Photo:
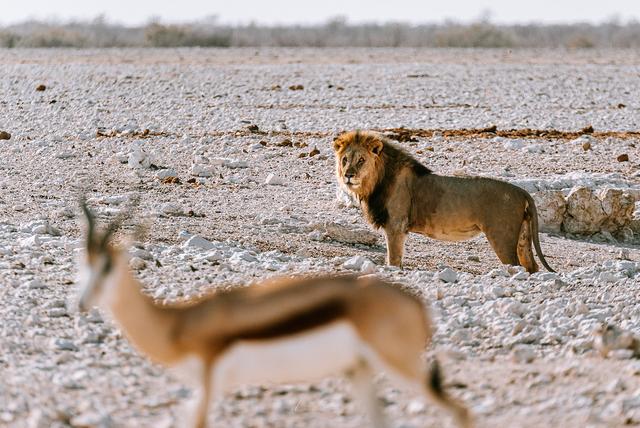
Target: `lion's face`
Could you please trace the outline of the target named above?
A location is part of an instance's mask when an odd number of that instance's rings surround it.
[[[380,157],[383,147],[383,142],[376,136],[370,133],[351,132],[338,136],[334,142],[334,148],[336,156],[336,171],[339,181],[349,190],[357,194],[363,195],[369,192],[377,180],[379,171]]]

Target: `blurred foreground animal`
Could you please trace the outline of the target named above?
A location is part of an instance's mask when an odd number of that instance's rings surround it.
[[[240,385],[252,383],[286,383],[317,380],[328,375],[344,374],[351,380],[366,409],[373,427],[385,426],[372,381],[377,371],[383,371],[424,393],[449,410],[462,426],[471,426],[468,410],[445,393],[437,363],[429,369],[420,357],[431,340],[431,325],[422,301],[387,283],[373,278],[359,279],[347,276],[333,276],[274,280],[246,288],[216,293],[193,303],[169,305],[155,303],[142,292],[141,285],[129,271],[127,252],[109,243],[115,226],[110,226],[103,232],[97,231],[93,214],[83,202],[82,207],[87,219],[86,257],[81,267],[84,276],[79,303],[81,311],[96,305],[109,312],[135,347],[155,362],[170,367],[190,362],[191,376],[199,380],[200,396],[191,426],[205,427],[209,401]]]
[[[532,243],[541,262],[547,270],[554,272],[544,258],[539,242],[537,210],[533,199],[524,189],[503,181],[482,177],[458,177],[437,175],[379,133],[354,131],[339,135],[334,141],[334,149],[336,156],[336,173],[339,185],[360,201],[366,218],[373,226],[384,230],[387,244],[387,264],[402,266],[405,239],[409,232],[419,233],[435,239],[450,241],[459,241],[469,239],[483,232],[502,264],[522,265],[530,272],[536,272],[538,268],[532,252]]]

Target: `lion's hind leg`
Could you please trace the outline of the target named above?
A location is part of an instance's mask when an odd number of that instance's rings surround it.
[[[527,214],[522,223],[518,239],[517,250],[517,256],[520,264],[530,273],[537,272],[539,269],[533,255],[532,246],[531,223]]]
[[[496,226],[483,229],[483,231],[496,255],[503,264],[508,265],[520,265],[517,251],[519,234],[518,236],[518,229],[519,225],[515,227],[511,227],[510,225],[496,225]]]

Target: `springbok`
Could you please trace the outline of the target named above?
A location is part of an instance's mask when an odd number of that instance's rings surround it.
[[[87,220],[86,255],[81,267],[83,282],[78,304],[82,312],[95,305],[109,312],[134,346],[154,362],[171,367],[189,361],[198,363],[189,374],[198,379],[200,395],[191,426],[206,427],[209,401],[243,384],[286,383],[318,380],[327,375],[344,374],[353,382],[355,392],[364,404],[372,426],[381,427],[386,425],[374,390],[373,375],[382,370],[424,393],[451,412],[461,426],[467,427],[471,424],[468,410],[444,392],[440,371],[436,362],[428,369],[421,356],[431,339],[431,325],[425,308],[420,300],[379,279],[345,276],[281,279],[214,294],[190,303],[168,305],[156,303],[142,292],[141,285],[130,271],[126,251],[110,243],[115,227],[113,223],[103,232],[96,230],[94,217],[83,200],[82,207]]]

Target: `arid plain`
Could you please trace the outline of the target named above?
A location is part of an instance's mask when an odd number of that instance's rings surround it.
[[[550,192],[568,198],[577,185],[599,195],[609,189],[619,190],[632,205],[640,196],[640,54],[634,51],[339,49],[248,49],[0,50],[0,130],[12,135],[0,142],[0,422],[11,427],[101,427],[176,426],[192,389],[133,350],[113,323],[97,311],[85,316],[74,311],[77,262],[83,243],[78,199],[83,193],[104,223],[139,199],[139,204],[119,236],[139,232],[132,248],[132,267],[151,295],[160,300],[181,300],[216,289],[247,285],[271,276],[355,271],[395,280],[425,299],[437,327],[430,353],[441,360],[448,390],[471,407],[479,427],[604,427],[640,424],[640,349],[621,346],[605,358],[594,346],[594,330],[605,321],[631,334],[640,334],[640,246],[638,210],[610,231],[575,232],[575,216],[567,213],[554,232],[541,234],[542,249],[557,273],[528,274],[501,266],[483,237],[457,244],[409,236],[403,271],[384,267],[384,239],[366,225],[358,208],[336,192],[332,140],[340,131],[360,128],[384,131],[437,173],[487,175],[519,184],[531,191]],[[367,425],[345,381],[334,377],[313,385],[249,386],[223,398],[210,417],[216,427],[361,427]],[[380,376],[379,393],[393,427],[453,426],[448,416]],[[610,207],[602,200],[603,215],[612,215]]]

